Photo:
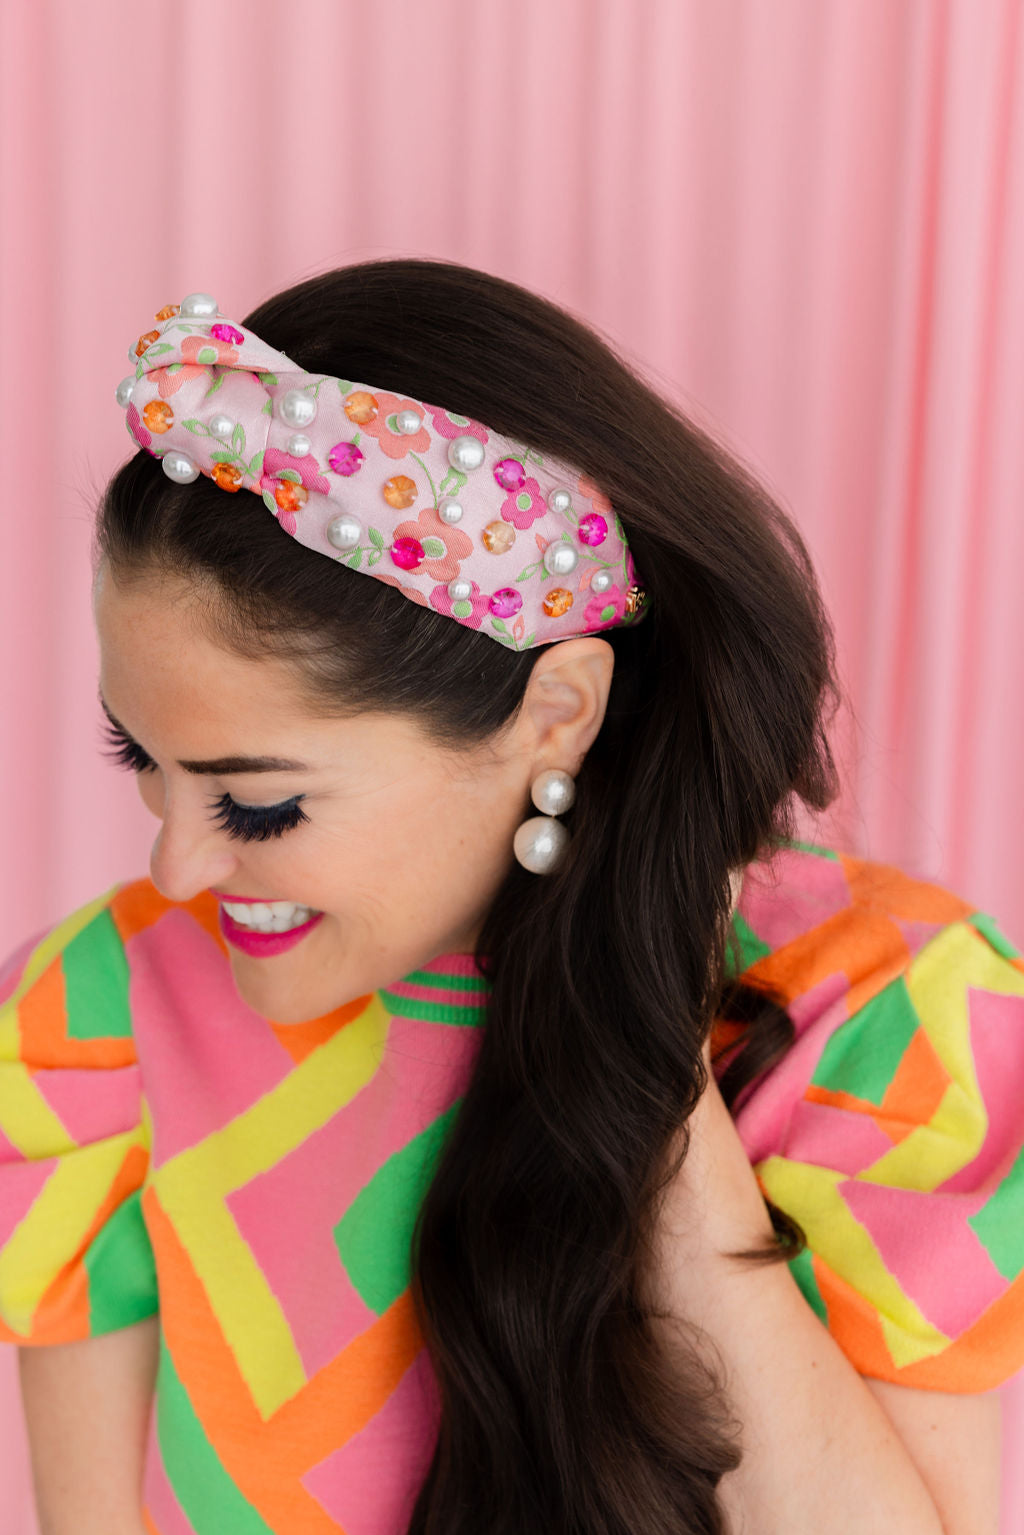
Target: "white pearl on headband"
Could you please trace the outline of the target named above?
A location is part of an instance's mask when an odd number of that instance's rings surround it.
[[[302,433],[295,433],[287,441],[286,448],[289,454],[295,457],[305,457],[311,452],[312,446],[311,438]]]
[[[515,831],[513,841],[515,856],[522,865],[531,872],[546,873],[560,860],[565,846],[569,839],[568,829],[559,821],[545,816],[536,816],[523,821]]]
[[[209,293],[198,291],[188,294],[182,301],[179,308],[179,317],[192,320],[211,319],[218,313],[217,300]]]
[[[292,389],[285,392],[278,401],[279,415],[286,425],[296,428],[306,427],[313,422],[317,412],[317,404],[313,397],[301,389]]]
[[[464,472],[475,470],[482,465],[485,455],[484,445],[475,436],[468,434],[453,439],[449,444],[447,452],[449,463],[454,467]]]
[[[571,775],[559,769],[547,769],[538,774],[531,786],[531,798],[534,805],[546,815],[559,815],[571,808],[575,800],[576,793],[575,782]]]
[[[470,600],[472,596],[472,583],[466,577],[455,577],[447,584],[447,591],[453,602]]]
[[[396,415],[396,426],[399,433],[407,435],[414,435],[422,428],[422,419],[418,412],[407,408]]]
[[[601,593],[609,589],[613,583],[613,577],[611,572],[605,568],[596,572],[592,578],[590,585],[591,590],[598,593]]]
[[[132,374],[122,379],[116,387],[115,394],[117,402],[121,407],[126,409],[131,400],[135,388],[136,380]]]
[[[552,490],[546,498],[548,506],[551,510],[561,515],[567,514],[572,505],[571,493],[568,488],[561,486]]]
[[[189,483],[198,478],[200,470],[190,455],[181,450],[171,449],[164,454],[161,460],[163,471],[172,481],[182,484]]]
[[[437,511],[441,520],[449,525],[455,525],[461,520],[464,514],[464,509],[461,503],[454,499],[446,499]]]
[[[542,561],[545,569],[549,574],[562,576],[568,574],[577,567],[579,557],[575,549],[568,543],[563,540],[552,540],[544,551]]]
[[[362,533],[362,526],[359,520],[348,513],[342,513],[332,518],[328,523],[325,530],[329,542],[338,550],[350,550],[359,544]]]
[[[209,419],[207,424],[211,433],[221,439],[229,439],[234,431],[235,423],[232,418],[225,413],[217,413]]]

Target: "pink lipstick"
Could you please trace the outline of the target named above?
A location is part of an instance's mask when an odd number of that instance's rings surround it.
[[[272,957],[293,947],[322,920],[323,912],[316,913],[306,922],[291,930],[279,933],[258,933],[235,922],[220,903],[219,908],[220,930],[226,939],[242,952],[255,957]]]

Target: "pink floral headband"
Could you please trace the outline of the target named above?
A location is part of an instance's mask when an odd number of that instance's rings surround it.
[[[518,650],[637,621],[648,609],[620,521],[606,497],[578,472],[467,417],[368,385],[307,372],[244,328],[224,319],[210,294],[196,292],[155,314],[160,327],[144,333],[128,350],[136,369],[115,389],[133,442],[160,459],[169,479],[187,484],[203,473],[228,492],[245,488],[260,495],[283,529],[307,547],[395,587],[409,598]]]

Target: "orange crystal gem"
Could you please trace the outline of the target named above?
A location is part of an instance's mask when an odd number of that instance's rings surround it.
[[[159,331],[154,330],[140,336],[136,345],[135,352],[135,356],[141,356],[151,343],[159,339],[160,335]]]
[[[395,475],[385,482],[383,489],[384,498],[393,508],[400,509],[409,507],[415,499],[416,493],[416,485],[414,480],[404,475]]]
[[[554,588],[545,595],[542,602],[543,609],[549,617],[561,617],[573,604],[573,594],[566,588]]]
[[[486,525],[482,531],[481,536],[482,543],[487,551],[496,554],[504,553],[514,544],[516,536],[515,531],[510,524],[501,519],[497,519]]]
[[[375,419],[379,409],[378,402],[372,394],[366,391],[359,390],[352,393],[347,397],[344,403],[344,409],[347,416],[353,423],[363,425]]]
[[[179,305],[171,304],[163,307],[155,314],[155,319],[159,321],[163,321],[175,316],[179,313]]]
[[[174,420],[173,410],[166,401],[155,399],[147,402],[142,411],[142,419],[148,429],[156,433],[163,433],[169,430]]]
[[[277,485],[274,492],[276,503],[282,510],[295,511],[303,507],[308,499],[308,492],[305,486],[289,480],[282,480]]]
[[[241,471],[234,464],[219,462],[213,468],[211,476],[221,489],[234,492],[238,490],[242,479]]]

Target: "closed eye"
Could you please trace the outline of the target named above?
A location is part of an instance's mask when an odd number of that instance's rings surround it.
[[[245,841],[270,839],[309,821],[308,817],[299,807],[303,794],[275,805],[249,807],[240,805],[227,793],[210,800],[211,807],[217,811],[215,818],[233,838]],[[111,748],[101,753],[122,767],[140,774],[154,771],[157,765],[140,745],[110,723],[102,727],[104,738]]]

